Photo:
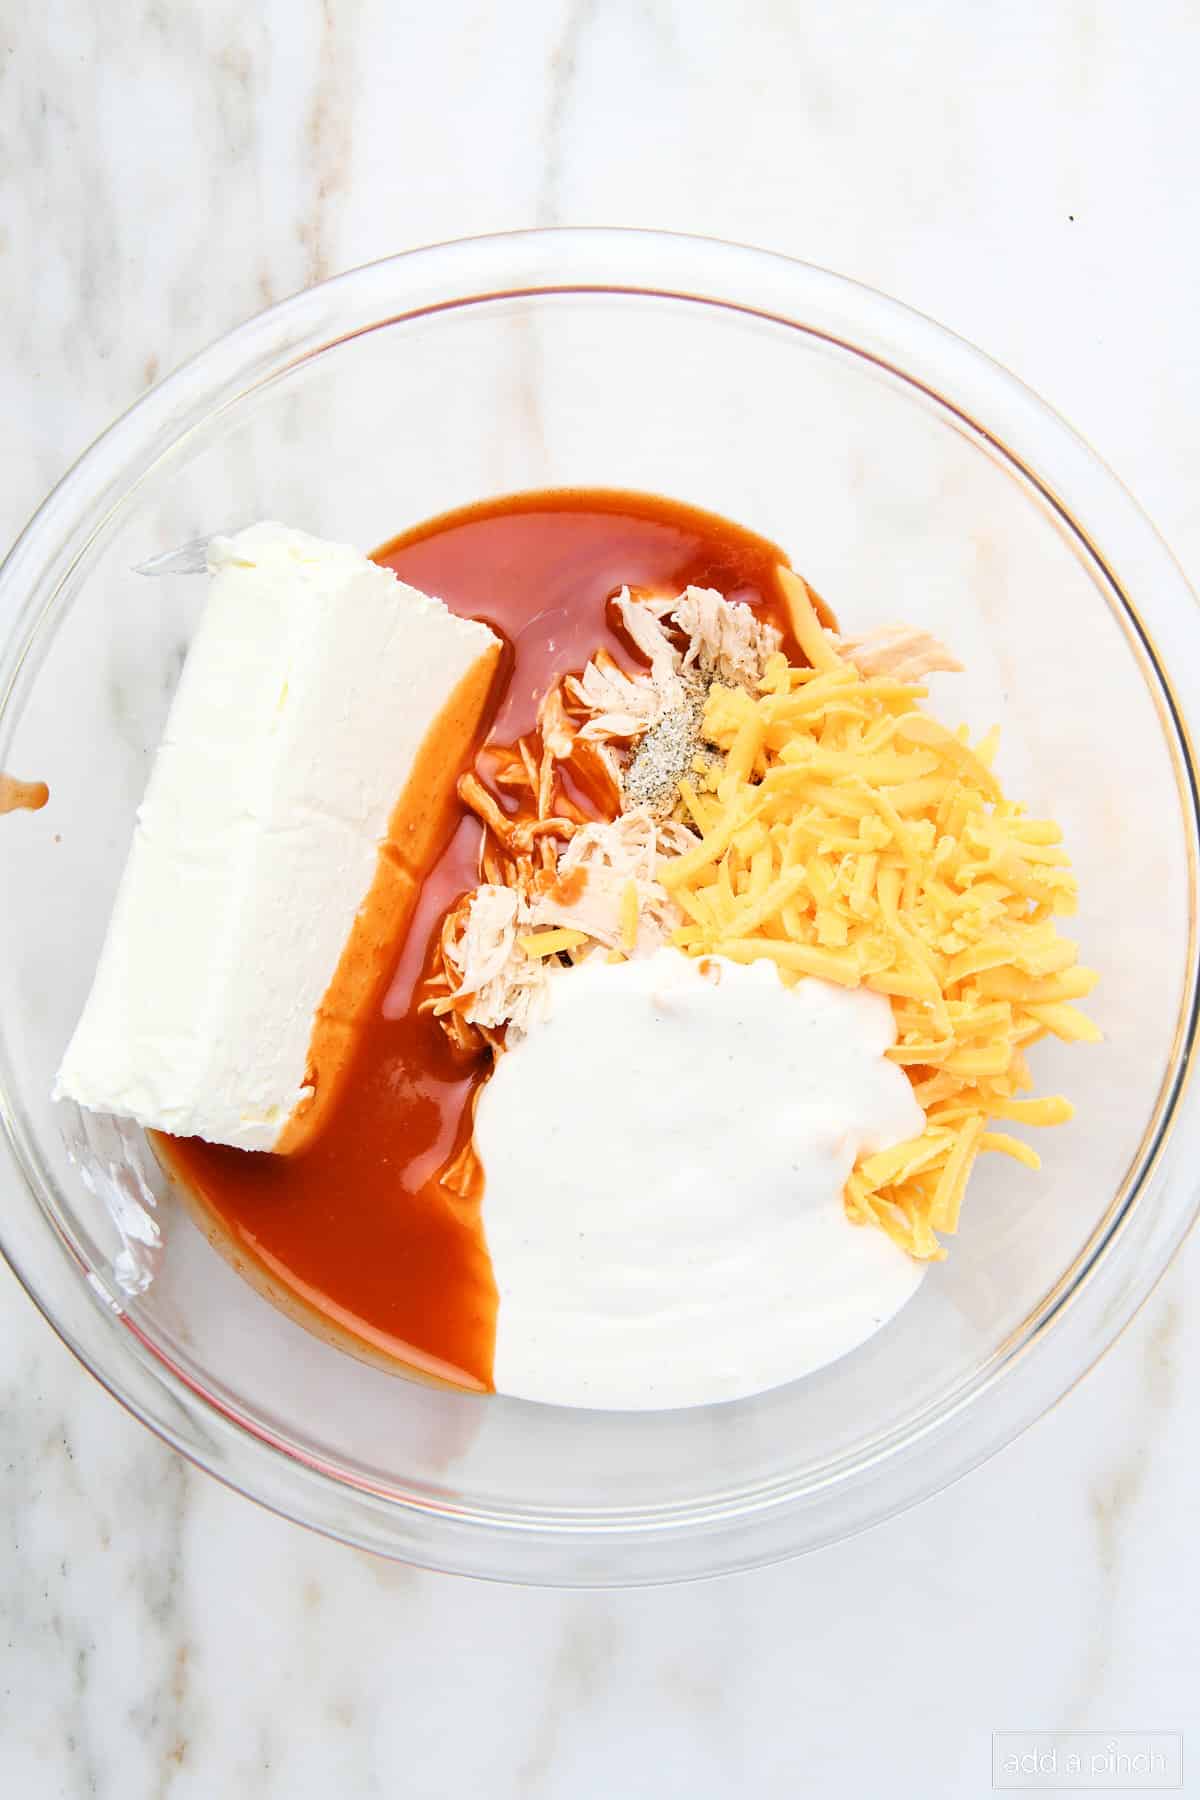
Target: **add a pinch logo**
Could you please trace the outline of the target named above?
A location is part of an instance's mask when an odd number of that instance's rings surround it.
[[[1148,1732],[1092,1733],[994,1733],[992,1743],[992,1784],[994,1790],[1024,1791],[1161,1791],[1182,1788],[1182,1734]]]

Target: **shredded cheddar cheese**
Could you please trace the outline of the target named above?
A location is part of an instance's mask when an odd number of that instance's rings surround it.
[[[621,910],[621,949],[630,956],[637,948],[639,915],[640,909],[637,882],[632,877],[626,881],[622,891]]]
[[[779,571],[794,629],[812,667],[795,668],[778,652],[769,658],[758,692],[713,685],[706,701],[703,734],[725,757],[710,771],[697,759],[692,779],[680,783],[676,816],[699,831],[701,843],[660,865],[660,878],[685,918],[673,941],[689,954],[773,960],[787,982],[811,976],[888,995],[896,1017],[897,1043],[887,1054],[905,1069],[927,1118],[921,1137],[859,1161],[847,1185],[846,1206],[853,1220],[876,1223],[916,1258],[937,1260],[946,1254],[936,1234],[955,1232],[967,1179],[980,1152],[997,1151],[1037,1169],[1037,1153],[991,1121],[1047,1126],[1069,1120],[1072,1107],[1061,1097],[1019,1099],[1032,1085],[1024,1053],[1048,1033],[1069,1041],[1096,1041],[1099,1029],[1072,1003],[1089,993],[1098,976],[1077,966],[1077,946],[1059,935],[1053,919],[1074,911],[1076,891],[1059,828],[1006,799],[994,773],[995,733],[974,744],[919,709],[924,687],[886,676],[867,677],[840,657],[797,576]]]
[[[587,933],[581,930],[566,928],[559,928],[519,936],[517,941],[521,949],[531,956],[542,958],[576,950],[587,942]]]

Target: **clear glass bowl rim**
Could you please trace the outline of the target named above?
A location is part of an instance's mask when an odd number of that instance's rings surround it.
[[[586,228],[516,232],[411,250],[356,269],[284,301],[223,336],[142,397],[82,455],[44,502],[0,567],[0,722],[40,623],[76,563],[157,462],[197,425],[344,339],[435,312],[490,300],[578,293],[651,297],[754,314],[849,351],[924,394],[1029,485],[1030,499],[1052,510],[1113,592],[1130,645],[1148,668],[1176,770],[1188,854],[1189,914],[1188,976],[1170,1076],[1131,1177],[1086,1251],[1041,1309],[951,1404],[898,1436],[809,1483],[781,1484],[675,1508],[574,1513],[477,1509],[361,1487],[270,1438],[187,1382],[100,1300],[49,1205],[33,1154],[0,1087],[0,1118],[21,1184],[0,1215],[0,1250],[56,1334],[125,1408],[200,1467],[279,1513],[358,1547],[449,1572],[553,1585],[619,1585],[696,1577],[769,1562],[832,1542],[914,1505],[992,1455],[1065,1394],[1115,1340],[1154,1287],[1197,1216],[1198,1191],[1178,1174],[1161,1185],[1134,1273],[1119,1267],[1115,1244],[1139,1223],[1135,1202],[1161,1165],[1169,1135],[1200,1151],[1194,1072],[1197,1012],[1196,924],[1200,818],[1192,732],[1200,718],[1200,614],[1181,569],[1120,481],[1050,407],[992,359],[924,315],[838,274],[755,248],[662,232]]]

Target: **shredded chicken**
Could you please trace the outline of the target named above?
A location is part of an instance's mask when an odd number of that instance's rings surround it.
[[[467,914],[464,928],[453,952],[463,990],[481,997],[504,969],[512,954],[519,911],[519,895],[511,888],[485,884],[476,889]]]
[[[544,750],[553,760],[566,760],[572,753],[576,731],[564,708],[561,683],[556,681],[547,692],[539,706],[537,720]]]
[[[543,1015],[546,1006],[548,974],[543,960],[529,955],[518,942],[518,929],[530,923],[528,904],[512,887],[483,884],[471,896],[459,931],[443,944],[445,968],[456,977],[448,999],[465,1022],[493,1032],[505,1027],[518,1036]],[[447,1002],[439,1000],[435,1010],[451,1011]]]
[[[682,659],[681,654],[673,643],[663,623],[673,612],[676,600],[662,597],[636,599],[626,586],[614,603],[623,626],[636,647],[650,662],[650,679],[660,691],[667,692],[678,677]]]
[[[597,746],[626,808],[644,808],[660,816],[671,809],[678,781],[687,774],[701,748],[700,720],[704,696],[713,681],[754,690],[762,676],[768,656],[779,647],[780,634],[742,603],[728,601],[716,590],[691,586],[680,596],[634,596],[626,587],[614,602],[625,630],[651,666],[645,671],[629,675],[604,651],[598,652],[579,677],[568,678],[564,685],[569,701],[586,715],[577,737]]]
[[[683,917],[656,876],[661,859],[695,847],[699,840],[688,828],[675,822],[655,820],[647,810],[626,812],[610,823],[587,824],[577,832],[559,860],[556,884],[533,901],[531,913],[535,926],[562,926],[580,930],[597,943],[611,949],[623,945],[622,908],[629,882],[633,882],[637,899],[637,935],[632,954],[648,954],[666,942]]]
[[[780,646],[780,635],[774,627],[762,621],[747,604],[729,601],[715,589],[689,586],[681,596],[634,599],[626,588],[616,602],[623,625],[638,648],[650,659],[650,678],[661,691],[669,688],[672,681],[679,678],[751,687],[757,684],[763,673],[767,657]],[[687,641],[682,649],[671,639],[670,626]]]
[[[727,600],[714,589],[689,587],[674,607],[673,620],[690,642],[681,662],[685,673],[697,668],[706,684],[714,680],[728,686],[755,688],[762,677],[768,657],[780,647],[780,634],[774,627],[760,620],[749,606]]]
[[[676,823],[655,821],[648,812],[630,812],[610,822],[587,824],[577,831],[558,861],[554,878],[532,900],[511,886],[483,883],[450,915],[443,933],[443,993],[428,1002],[448,1026],[475,1028],[475,1034],[454,1033],[465,1048],[497,1042],[496,1034],[506,1032],[508,1042],[517,1040],[545,1013],[556,957],[542,958],[525,949],[521,938],[544,927],[565,927],[583,932],[588,940],[575,954],[579,956],[620,946],[624,939],[624,912],[631,882],[636,896],[636,942],[630,948],[633,954],[648,954],[666,942],[683,917],[658,878],[659,860],[695,846],[698,840],[689,829]]]
[[[712,681],[751,688],[761,679],[767,657],[780,645],[779,632],[759,619],[748,605],[728,601],[717,590],[691,587],[678,597],[635,598],[626,587],[614,603],[625,631],[650,664],[649,671],[628,675],[603,651],[593,658],[581,675],[567,682],[569,697],[591,715],[580,731],[581,737],[631,739],[653,727],[663,715],[695,702]]]
[[[548,835],[568,838],[576,828],[578,820],[554,815],[512,819],[505,814],[494,797],[473,772],[469,771],[459,779],[458,793],[461,800],[474,811],[504,849],[517,857],[528,856],[538,840]],[[540,787],[535,776],[530,783],[536,794]]]
[[[629,674],[602,648],[581,672],[553,683],[539,705],[536,731],[507,746],[491,746],[459,783],[459,795],[483,823],[480,887],[461,899],[443,921],[439,958],[422,1000],[463,1052],[497,1051],[521,1036],[547,1010],[555,968],[599,952],[652,953],[685,922],[676,902],[659,878],[660,862],[695,847],[699,841],[687,826],[666,818],[697,755],[704,754],[701,731],[704,702],[712,684],[756,690],[781,635],[745,605],[728,601],[713,589],[691,587],[677,597],[635,595],[625,588],[615,602],[623,627],[649,666]],[[900,626],[857,638],[831,639],[860,672],[915,679],[931,670],[961,666],[926,632]],[[523,940],[550,927],[584,934],[569,952],[535,955]],[[590,821],[578,803],[586,796],[590,805],[617,813],[610,821]]]
[[[916,681],[933,672],[962,672],[963,666],[933,635],[923,629],[902,625],[879,628],[861,636],[845,637],[829,634],[834,647],[866,678],[886,676],[905,681]]]
[[[628,675],[605,653],[601,652],[588,663],[581,676],[568,678],[566,685],[569,695],[589,716],[579,735],[585,739],[630,739],[645,730],[661,711],[664,697],[648,674]]]

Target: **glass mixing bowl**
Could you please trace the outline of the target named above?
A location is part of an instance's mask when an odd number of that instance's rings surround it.
[[[1196,789],[1189,733],[1200,716],[1200,636],[1192,595],[1171,557],[1121,486],[1056,415],[990,360],[923,317],[832,274],[745,248],[647,233],[560,230],[457,243],[387,259],[307,291],[236,330],[146,395],[69,473],[32,522],[0,572],[0,767],[51,784],[45,811],[0,820],[0,1094],[4,1131],[1,1237],[11,1265],[53,1327],[115,1396],[197,1464],[284,1514],[366,1548],[439,1568],[544,1583],[632,1583],[730,1570],[828,1543],[913,1503],[982,1460],[1054,1402],[1113,1340],[1157,1280],[1195,1215]],[[657,1415],[589,1413],[436,1390],[362,1364],[308,1335],[230,1271],[166,1190],[139,1132],[88,1121],[48,1100],[54,1069],[86,993],[152,754],[204,589],[194,578],[143,579],[132,566],[191,537],[269,517],[368,547],[441,510],[503,491],[582,484],[648,489],[724,513],[782,544],[852,629],[903,619],[932,628],[968,666],[936,688],[942,713],[1003,731],[999,768],[1011,792],[1064,824],[1083,895],[1075,933],[1104,978],[1090,1008],[1107,1035],[1101,1047],[1039,1046],[1039,1089],[1073,1096],[1075,1124],[1039,1136],[1040,1175],[991,1156],[973,1178],[958,1239],[909,1307],[868,1345],[818,1375],[748,1401]]]

